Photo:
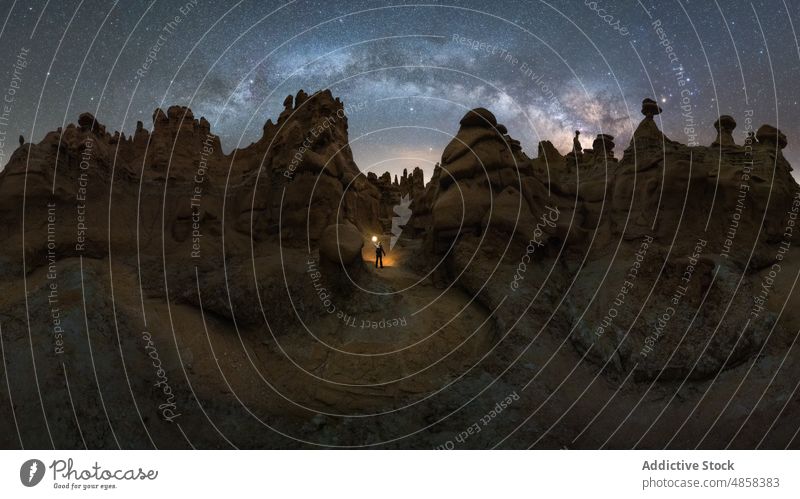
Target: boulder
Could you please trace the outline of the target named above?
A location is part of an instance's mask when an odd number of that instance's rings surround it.
[[[787,146],[788,142],[785,134],[775,127],[770,125],[764,124],[756,131],[756,138],[760,144],[763,144],[774,148],[783,149]]]
[[[711,146],[716,147],[722,146],[723,147],[736,146],[732,133],[736,126],[736,122],[733,117],[726,115],[722,115],[714,124],[717,134],[715,139]]]
[[[319,246],[320,259],[330,263],[348,266],[360,261],[364,243],[362,235],[355,226],[349,223],[330,225],[323,231]]]
[[[496,118],[490,111],[484,108],[478,108],[468,111],[466,114],[460,121],[460,126],[465,128],[470,127],[489,128],[496,129],[498,125]]]
[[[649,98],[645,98],[642,103],[641,113],[647,118],[651,118],[656,115],[661,114],[662,110],[655,101]]]

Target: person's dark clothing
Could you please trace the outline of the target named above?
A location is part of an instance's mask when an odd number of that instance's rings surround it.
[[[385,251],[382,246],[383,245],[380,245],[376,246],[376,254],[375,267],[378,268],[378,267],[383,268],[382,256],[385,255]]]

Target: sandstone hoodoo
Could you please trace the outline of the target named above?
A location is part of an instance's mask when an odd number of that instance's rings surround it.
[[[762,125],[757,131],[755,136],[759,143],[767,147],[776,147],[779,149],[784,149],[788,143],[786,136],[779,130],[773,126],[769,125]]]
[[[460,128],[456,136],[444,150],[435,198],[432,202],[432,223],[430,233],[438,250],[445,250],[458,234],[481,234],[488,230],[514,235],[514,228],[518,222],[524,225],[530,218],[530,203],[542,203],[532,191],[544,191],[540,181],[533,178],[529,159],[506,133],[505,127],[498,125],[495,116],[483,107],[468,112],[460,122]]]
[[[625,155],[629,155],[636,154],[645,156],[669,149],[676,143],[671,140],[664,135],[659,128],[654,117],[661,114],[662,110],[654,100],[647,98],[642,101],[641,113],[646,117],[639,124],[634,132],[630,145],[625,151]],[[648,157],[643,161],[650,161]]]
[[[614,148],[614,137],[607,134],[598,134],[593,142],[592,149],[595,156],[610,159],[614,158],[613,150]]]
[[[737,124],[734,118],[728,115],[722,115],[714,124],[714,126],[717,131],[717,136],[712,144],[712,147],[719,146],[725,147],[732,146],[737,146],[733,137],[733,132]]]

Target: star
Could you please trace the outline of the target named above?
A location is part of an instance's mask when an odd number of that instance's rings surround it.
[[[563,7],[563,15],[536,2],[456,2],[459,8],[438,4],[357,12],[374,2],[290,2],[270,18],[262,20],[275,6],[270,3],[240,3],[227,15],[228,6],[210,3],[188,14],[169,37],[157,45],[166,20],[177,15],[174,2],[128,2],[99,6],[74,17],[66,2],[49,2],[44,10],[18,2],[11,11],[4,36],[30,44],[31,55],[22,74],[22,88],[16,93],[13,113],[17,129],[37,115],[32,142],[64,124],[64,103],[97,103],[102,88],[105,93],[97,118],[130,134],[138,118],[174,104],[189,105],[197,116],[206,116],[227,153],[237,144],[260,139],[266,119],[277,120],[286,96],[329,88],[347,106],[350,138],[411,123],[419,125],[351,143],[357,164],[375,164],[398,151],[419,151],[419,143],[433,156],[444,150],[467,109],[484,107],[492,111],[529,156],[536,156],[538,141],[549,140],[563,153],[571,149],[574,129],[613,134],[618,144],[627,144],[638,118],[638,103],[647,96],[661,102],[664,133],[670,137],[682,134],[680,100],[690,97],[700,142],[710,143],[716,134],[712,126],[722,108],[741,121],[745,110],[757,109],[760,122],[778,125],[790,139],[784,153],[799,173],[800,114],[773,108],[776,100],[791,109],[800,94],[796,84],[800,71],[791,20],[779,0],[774,9],[759,9],[759,18],[769,44],[769,54],[752,9],[729,1],[712,10],[699,3],[667,3],[654,10],[652,0],[627,9],[604,1],[605,15],[614,15],[631,35],[625,37],[582,3]],[[10,42],[0,46],[4,61],[14,62],[19,46]],[[391,164],[392,174],[416,166],[410,160]],[[648,13],[662,21],[665,37],[662,42]],[[74,121],[82,110],[71,104],[66,119]],[[40,26],[33,39],[28,38],[41,11]],[[503,20],[518,19],[530,33]],[[686,18],[684,7],[694,23],[667,21]],[[211,21],[223,21],[209,32]],[[676,72],[684,72],[682,84],[676,78]],[[575,25],[588,36],[576,35]],[[429,176],[433,167],[422,165]],[[144,77],[136,74],[146,65]]]

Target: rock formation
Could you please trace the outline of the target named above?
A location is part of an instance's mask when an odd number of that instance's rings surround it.
[[[672,344],[678,333],[653,352],[646,351],[659,341],[659,318],[637,317],[633,305],[604,328],[595,325],[607,323],[613,297],[593,301],[585,315],[571,326],[573,344],[602,367],[636,371],[637,379],[682,379],[687,376],[703,378],[753,356],[763,344],[773,320],[767,311],[762,321],[750,322],[748,337],[740,339],[741,327],[747,320],[760,279],[758,272],[780,259],[779,242],[794,208],[797,186],[780,151],[787,140],[776,128],[765,125],[757,131],[758,143],[751,147],[736,146],[731,134],[736,122],[730,117],[722,117],[716,125],[720,135],[712,148],[689,147],[664,137],[653,118],[662,111],[653,100],[644,99],[641,120],[621,161],[613,158],[613,137],[601,134],[580,159],[569,155],[562,159],[546,142],[539,144],[539,158],[531,161],[514,153],[497,131],[496,119],[486,110],[474,110],[463,119],[460,131],[442,155],[444,172],[433,200],[429,234],[437,251],[446,252],[451,244],[471,248],[467,251],[500,251],[514,240],[531,243],[536,252],[529,261],[549,260],[558,247],[562,254],[587,254],[582,273],[618,265],[620,247],[626,256],[603,285],[609,289],[624,289],[628,299],[640,304],[649,299],[649,314],[673,300],[676,311],[669,327],[674,331],[694,327],[715,333],[709,338],[699,334]],[[624,275],[644,243],[655,263],[637,266],[637,277],[648,282],[662,281],[658,289],[626,289]],[[580,310],[600,283],[584,277],[573,284],[567,300]],[[478,278],[472,291],[484,297],[487,308],[497,307],[499,300],[478,292],[488,283]],[[697,346],[712,339],[714,347],[700,354]],[[734,277],[743,271],[751,277],[737,286]],[[692,310],[702,306],[705,314],[692,322]],[[457,262],[455,268],[475,268],[475,263]],[[559,216],[545,220],[548,208]],[[577,162],[578,173],[570,172],[571,162]],[[733,307],[716,307],[730,299]],[[609,261],[607,255],[615,250],[618,257]],[[684,282],[667,276],[688,276]],[[602,169],[591,169],[602,159]]]
[[[249,196],[239,196],[237,228],[248,235],[250,224],[260,232],[273,233],[280,229],[282,237],[289,242],[311,240],[316,241],[328,225],[349,221],[365,232],[380,230],[380,191],[362,175],[353,161],[347,133],[348,125],[342,102],[327,90],[309,95],[301,90],[293,99],[291,95],[284,101],[285,108],[274,125],[270,120],[265,124],[263,138],[243,150],[234,152],[232,160],[232,171],[241,176],[242,188],[249,192]],[[277,201],[284,186],[286,190],[281,206]]]
[[[755,136],[759,143],[769,147],[776,147],[779,149],[784,149],[788,143],[785,134],[776,128],[770,125],[762,125],[757,131]]]
[[[305,93],[288,96],[276,121],[268,120],[258,141],[225,155],[207,120],[178,105],[154,112],[151,132],[140,121],[133,134],[111,133],[89,112],[35,144],[21,144],[0,176],[0,233],[8,250],[0,252],[3,291],[0,310],[7,385],[14,388],[14,403],[0,403],[0,420],[18,416],[26,447],[82,447],[71,417],[52,418],[54,443],[41,430],[43,417],[73,406],[92,447],[114,447],[117,434],[128,447],[183,447],[187,441],[162,410],[165,394],[155,389],[150,351],[157,348],[176,395],[168,402],[183,410],[181,428],[200,446],[295,447],[315,445],[429,447],[462,431],[513,392],[518,398],[488,431],[494,443],[515,430],[540,446],[627,447],[659,419],[663,426],[641,446],[661,448],[673,441],[673,421],[706,403],[678,433],[687,441],[726,446],[745,417],[737,404],[725,412],[730,393],[771,394],[752,409],[754,423],[798,416],[797,404],[788,400],[800,364],[789,354],[800,323],[800,302],[791,292],[800,252],[790,242],[800,205],[797,186],[783,153],[788,137],[769,124],[737,144],[734,117],[720,116],[712,146],[688,146],[664,136],[655,118],[663,110],[650,98],[642,103],[643,118],[622,154],[614,153],[614,137],[601,132],[582,154],[563,155],[547,140],[540,141],[535,159],[528,157],[510,131],[483,107],[467,112],[425,185],[421,168],[395,176],[361,172],[353,160],[344,105],[328,91]],[[395,207],[408,199],[411,214],[382,274],[370,269],[368,237],[394,237]],[[108,379],[103,388],[77,384],[73,401],[62,391],[67,372],[72,380]],[[784,447],[795,432],[777,427],[764,445]],[[683,387],[680,400],[658,403],[672,384]],[[209,420],[222,421],[233,442],[208,429]],[[611,443],[582,430],[593,424]],[[5,432],[3,443],[15,447],[14,432]],[[776,364],[791,375],[771,377]],[[40,390],[27,389],[36,372]],[[755,446],[744,431],[739,445]]]
[[[599,159],[610,160],[614,160],[614,137],[607,134],[598,134],[593,142],[592,150],[595,157]]]
[[[399,183],[401,195],[407,195],[413,199],[421,195],[425,188],[423,169],[415,167],[410,176],[405,168]]]
[[[717,131],[717,135],[711,147],[718,147],[720,146],[725,147],[736,146],[736,144],[732,134],[736,126],[736,122],[734,118],[728,115],[722,115],[714,124],[714,126]]]
[[[498,231],[507,234],[514,234],[517,222],[524,223],[529,221],[527,215],[542,203],[540,196],[544,189],[541,183],[531,177],[531,164],[518,147],[518,142],[504,134],[505,127],[498,125],[495,116],[486,109],[480,108],[468,112],[461,121],[459,132],[443,152],[436,197],[432,206],[432,221],[430,232],[437,250],[444,250],[461,234],[481,234],[487,230]]]

